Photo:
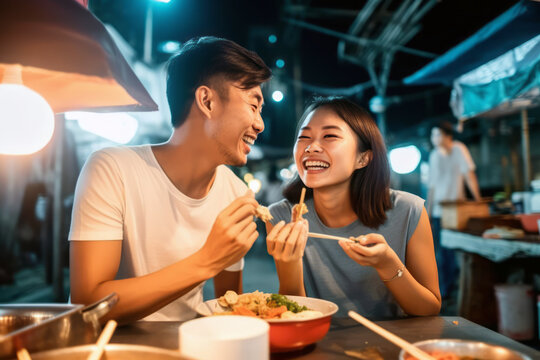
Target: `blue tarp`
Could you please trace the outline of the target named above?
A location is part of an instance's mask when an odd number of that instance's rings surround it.
[[[403,80],[405,84],[416,85],[434,84],[441,83],[451,85],[456,78],[502,55],[540,34],[540,2],[529,0],[522,0],[485,26],[469,38],[436,59],[418,71]]]
[[[455,79],[450,104],[455,116],[460,119],[467,119],[478,115],[487,116],[496,116],[516,112],[522,109],[533,107],[540,105],[540,34],[516,48],[481,66],[474,70]]]

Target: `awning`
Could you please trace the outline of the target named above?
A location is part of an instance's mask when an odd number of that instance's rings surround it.
[[[493,21],[492,21],[466,40],[403,80],[404,84],[415,85],[421,85],[442,83],[451,85],[455,79],[513,49],[540,34],[540,1],[522,0]]]

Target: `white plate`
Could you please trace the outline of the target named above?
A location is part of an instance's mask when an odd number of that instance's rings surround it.
[[[286,295],[287,298],[298,303],[301,306],[305,306],[310,310],[320,311],[322,314],[321,316],[305,319],[263,319],[270,323],[303,322],[330,316],[336,313],[339,307],[335,303],[325,300],[314,298],[298,296]],[[217,312],[221,312],[231,310],[223,307],[219,304],[217,299],[212,299],[199,304],[196,308],[197,313],[202,316],[210,316]]]

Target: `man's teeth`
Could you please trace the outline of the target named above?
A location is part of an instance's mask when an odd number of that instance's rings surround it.
[[[305,167],[309,170],[319,170],[324,169],[329,167],[329,164],[325,162],[319,161],[306,161],[305,163]]]
[[[244,142],[251,145],[254,145],[255,141],[255,139],[250,137],[244,136],[243,139]]]

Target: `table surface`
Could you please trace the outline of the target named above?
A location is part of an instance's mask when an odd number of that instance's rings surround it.
[[[481,341],[504,346],[530,356],[533,359],[540,359],[540,352],[482,326],[476,324],[461,317],[434,317],[418,317],[386,321],[380,321],[376,323],[410,342],[414,342],[437,338],[450,338]],[[373,350],[379,353],[383,359],[398,359],[400,349],[383,338],[349,318],[334,318],[329,332],[324,339],[301,350],[289,353],[272,354],[271,359],[352,359],[344,354],[344,350],[364,351]],[[181,322],[141,322],[119,327],[114,334],[111,340],[112,343],[147,345],[170,349],[177,349],[179,341],[178,336],[178,329]]]

